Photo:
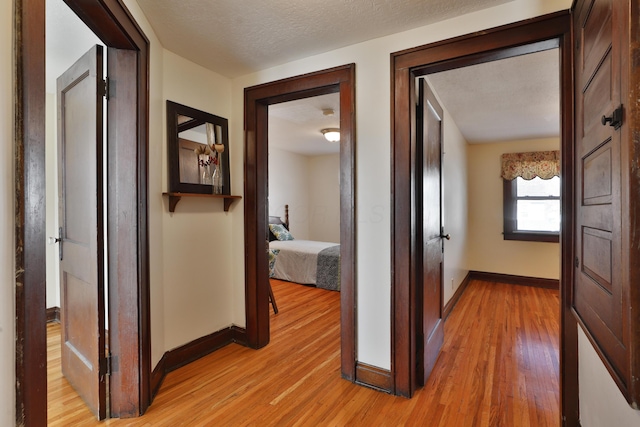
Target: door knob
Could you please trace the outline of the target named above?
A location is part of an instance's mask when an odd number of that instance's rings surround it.
[[[51,244],[61,243],[63,239],[62,238],[62,227],[59,227],[59,233],[58,237],[48,237],[48,241],[50,245]],[[60,244],[58,248],[59,250],[59,259],[62,260],[62,254],[63,256],[62,249],[62,244]]]
[[[450,238],[450,234],[441,234],[440,237],[446,239],[446,240],[450,240],[451,236]]]

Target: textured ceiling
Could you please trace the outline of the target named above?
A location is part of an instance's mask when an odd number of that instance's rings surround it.
[[[319,155],[339,153],[339,143],[328,143],[320,131],[326,128],[339,128],[339,94],[335,93],[277,104],[269,106],[269,146],[283,150],[305,155]],[[334,109],[334,115],[324,115],[323,109]]]
[[[407,30],[511,1],[505,0],[281,0],[137,0],[164,47],[194,62],[228,77],[234,77],[371,39]]]
[[[547,51],[471,66],[429,75],[428,79],[444,106],[453,117],[466,140],[471,143],[529,139],[559,136],[560,131],[559,88],[559,50],[553,49]]]
[[[450,112],[467,140],[473,142],[526,139],[559,135],[559,77],[557,50],[544,52],[435,74],[428,77],[445,107]],[[313,25],[307,31],[308,15],[298,24],[286,31],[278,30],[284,19],[291,19],[301,10],[298,5],[283,6],[281,0],[273,0],[271,10],[282,9],[275,17],[264,9],[263,1],[258,1],[254,8],[246,5],[255,1],[219,0],[209,4],[207,0],[180,2],[165,0],[139,0],[140,4],[152,9],[173,10],[171,4],[180,5],[180,10],[174,10],[176,22],[188,22],[190,14],[217,15],[223,10],[241,28],[254,28],[251,38],[257,37],[259,42],[242,37],[235,43],[230,35],[224,37],[229,43],[218,40],[215,46],[203,49],[212,52],[206,58],[215,65],[210,68],[221,73],[220,57],[212,53],[220,49],[230,58],[230,74],[240,74],[248,70],[263,68],[288,60],[290,56],[300,57],[311,54],[312,50],[323,51],[336,47],[333,24]],[[322,3],[313,0],[306,5],[309,16],[312,10],[326,10],[313,20],[324,23],[325,15],[352,18],[354,13],[367,9],[368,19],[363,15],[349,24],[335,25],[343,33],[350,33],[338,44],[345,45],[367,36],[365,31],[351,33],[350,27],[362,27],[361,22],[368,22],[366,31],[388,33],[427,23],[416,18],[417,12],[431,8],[439,13],[428,15],[429,22],[505,1],[474,2],[470,1],[453,2],[416,0],[404,2],[380,1],[335,1],[334,7],[330,7],[332,0]],[[339,127],[338,95],[334,94],[270,106],[270,142],[276,147],[304,154],[325,154],[338,152],[339,145],[326,143],[319,131],[326,127]],[[47,92],[55,91],[55,79],[93,45],[100,42],[68,8],[62,0],[47,0]],[[188,46],[204,46],[201,40],[204,36],[173,28],[176,39],[185,40]],[[216,18],[197,18],[193,22],[211,22],[206,31],[223,31],[212,28]],[[241,59],[255,49],[271,53],[247,59]],[[156,21],[149,15],[154,29],[163,29],[163,17]],[[333,117],[322,116],[322,109],[330,107],[337,111]],[[307,44],[308,32],[322,35]],[[383,30],[377,28],[380,21],[388,22]],[[186,58],[189,50],[175,52]],[[406,19],[401,16],[409,11],[414,14]],[[266,15],[261,18],[255,10],[259,10]],[[193,23],[194,30],[202,25]],[[288,38],[282,45],[281,37]]]

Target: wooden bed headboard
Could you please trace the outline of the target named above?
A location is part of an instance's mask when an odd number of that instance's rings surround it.
[[[287,229],[289,229],[289,206],[288,204],[284,206],[285,211],[284,216],[284,221],[281,217],[275,216],[269,216],[269,224],[277,224],[279,223],[284,224]]]

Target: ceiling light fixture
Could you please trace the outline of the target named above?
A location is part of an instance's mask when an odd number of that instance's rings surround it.
[[[321,132],[324,136],[326,140],[332,143],[339,142],[340,140],[340,129],[336,128],[325,128],[327,129],[322,129]]]

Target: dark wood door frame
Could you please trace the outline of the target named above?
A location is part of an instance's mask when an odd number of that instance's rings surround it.
[[[411,397],[417,388],[415,370],[415,284],[412,272],[415,261],[411,259],[414,228],[412,224],[412,189],[416,171],[410,161],[415,150],[415,118],[413,114],[415,102],[415,77],[432,73],[557,47],[560,52],[561,144],[563,181],[562,185],[561,282],[561,334],[560,347],[561,407],[562,425],[578,425],[577,343],[577,324],[570,311],[572,274],[574,213],[573,208],[574,175],[573,156],[573,122],[574,118],[571,31],[571,21],[569,10],[540,17],[391,54],[392,116],[392,312],[392,387],[395,394]]]
[[[245,300],[247,344],[254,348],[261,348],[269,344],[268,268],[265,247],[267,236],[268,198],[268,105],[336,92],[340,94],[340,201],[341,309],[341,354],[342,376],[352,382],[355,378],[355,343],[356,253],[355,244],[356,232],[355,213],[355,64],[343,66],[264,84],[245,89],[245,191],[244,195],[245,217]]]
[[[150,403],[150,362],[149,269],[147,217],[148,103],[149,42],[123,3],[118,0],[104,0],[93,2],[81,0],[65,0],[68,5],[103,42],[111,51],[114,63],[110,67],[117,85],[135,87],[126,107],[122,91],[116,92],[115,103],[121,105],[121,115],[111,117],[108,154],[109,174],[109,225],[117,227],[110,230],[108,251],[114,270],[110,270],[110,322],[117,322],[110,334],[112,345],[118,348],[120,360],[111,380],[111,406],[118,417],[134,416],[144,412]],[[16,197],[16,421],[18,425],[36,426],[47,425],[45,238],[45,63],[45,3],[41,0],[15,0],[16,91],[15,95]],[[133,65],[130,55],[118,55],[116,50],[135,52]],[[116,218],[115,213],[130,213]]]

